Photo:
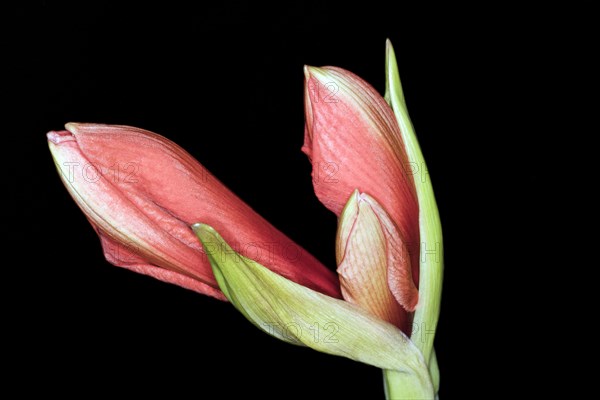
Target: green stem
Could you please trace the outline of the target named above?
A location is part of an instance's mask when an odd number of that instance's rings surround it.
[[[383,370],[385,395],[387,400],[432,400],[436,398],[433,389],[432,383],[425,365],[423,365],[423,369],[416,374],[412,374],[391,370]]]

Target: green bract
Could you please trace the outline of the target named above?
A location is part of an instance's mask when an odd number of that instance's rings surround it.
[[[306,346],[322,352],[345,357],[384,369],[395,371],[411,384],[402,392],[410,398],[433,398],[433,387],[423,356],[413,342],[394,326],[377,318],[342,300],[335,299],[298,284],[278,275],[254,261],[244,257],[235,252],[212,227],[204,224],[196,224],[192,227],[202,243],[211,264],[218,283],[224,294],[239,311],[256,326],[269,334],[289,343]],[[315,337],[315,328],[321,328],[321,334]]]
[[[390,41],[388,39],[386,53],[386,88],[385,99],[392,108],[397,119],[414,176],[414,180],[419,204],[420,245],[421,249],[420,261],[419,304],[415,312],[413,323],[414,330],[412,339],[422,352],[429,365],[431,375],[437,390],[439,383],[439,373],[433,347],[434,338],[439,316],[442,286],[443,266],[443,246],[441,226],[439,214],[427,168],[406,105],[399,75],[395,54]]]

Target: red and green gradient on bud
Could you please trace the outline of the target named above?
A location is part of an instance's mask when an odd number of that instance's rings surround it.
[[[284,235],[242,201],[182,148],[160,135],[141,129],[125,126],[68,123],[65,131],[52,131],[47,134],[49,147],[63,183],[99,236],[106,259],[112,264],[202,293],[222,300],[226,300],[215,279],[209,261],[190,225],[200,220],[215,227],[232,243],[239,243],[237,250],[243,255],[253,258],[287,278],[331,296],[340,297],[338,278],[311,255]]]
[[[442,255],[423,254],[424,250],[434,249],[441,253],[442,238],[438,212],[433,192],[424,161],[405,103],[393,49],[388,40],[386,51],[386,93],[383,97],[370,85],[355,74],[337,67],[305,67],[305,141],[303,149],[313,163],[313,185],[319,200],[339,217],[336,251],[341,286],[344,299],[397,326],[413,340],[427,361],[436,390],[440,379],[432,344],[439,315],[442,274]],[[404,378],[392,371],[386,371],[386,388],[394,396],[403,396]],[[335,179],[320,179],[322,165],[335,165]]]
[[[367,194],[361,194],[355,191],[351,196],[340,216],[336,244],[336,253],[342,292],[344,299],[358,305],[380,318],[394,324],[405,332],[410,332],[409,321],[405,318],[406,314],[415,310],[418,300],[418,290],[413,280],[411,272],[408,252],[396,225],[379,203]]]
[[[335,67],[305,67],[305,114],[306,121],[304,151],[313,163],[313,183],[316,195],[323,204],[340,218],[340,232],[348,234],[338,235],[337,251],[343,291],[346,299],[369,308],[375,307],[381,315],[410,335],[411,331],[411,316],[418,294],[415,288],[419,279],[419,210],[413,176],[407,173],[409,162],[399,128],[392,110],[381,95],[369,84],[351,72]],[[351,228],[355,221],[364,228],[367,223],[367,204],[377,205],[380,218],[385,214],[387,225],[381,242],[376,243],[376,249],[364,245],[363,240],[377,241],[378,231]],[[336,165],[335,179],[318,179],[321,165]],[[392,283],[381,289],[392,294],[372,296],[366,287],[383,281]],[[385,252],[388,247],[395,257],[384,257],[382,266],[374,268],[372,256],[380,251]],[[338,242],[352,239],[351,245]],[[410,304],[400,299],[411,297]],[[355,201],[355,190],[359,193],[359,200]],[[413,288],[409,295],[403,292],[409,288]],[[400,275],[406,279],[397,280]]]

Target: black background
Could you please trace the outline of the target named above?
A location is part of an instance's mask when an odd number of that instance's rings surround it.
[[[538,299],[523,307],[530,286],[525,278],[540,267],[536,253],[539,243],[534,233],[546,228],[540,201],[554,191],[548,184],[556,159],[547,127],[548,109],[538,106],[552,97],[556,86],[556,60],[578,54],[577,39],[586,34],[585,10],[565,15],[561,9],[439,9],[412,10],[400,4],[396,10],[371,4],[357,9],[305,4],[269,7],[235,4],[208,4],[195,8],[178,4],[126,6],[94,2],[68,5],[49,2],[32,2],[5,13],[4,64],[10,69],[3,77],[6,98],[4,143],[5,175],[15,178],[4,194],[12,206],[5,215],[10,227],[7,249],[17,254],[5,278],[6,312],[18,356],[10,359],[11,370],[28,382],[19,389],[61,394],[166,394],[177,399],[187,392],[201,399],[209,386],[234,399],[255,396],[266,398],[383,398],[380,370],[282,343],[258,331],[228,304],[110,266],[104,259],[95,234],[60,182],[47,149],[45,133],[72,121],[127,124],[155,131],[179,143],[257,211],[333,269],[336,218],[319,203],[312,191],[309,162],[300,151],[303,138],[303,65],[336,65],[353,71],[383,91],[385,38],[390,38],[395,46],[408,105],[433,180],[445,234],[446,262],[442,313],[436,344],[442,377],[441,398],[479,398],[489,391],[509,397],[518,383],[531,386],[525,370],[534,354],[510,351],[531,330]],[[559,24],[570,21],[570,40]],[[511,361],[510,372],[500,366]]]

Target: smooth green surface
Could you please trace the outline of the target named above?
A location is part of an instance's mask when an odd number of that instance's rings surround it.
[[[433,398],[434,390],[425,361],[414,343],[394,326],[377,318],[347,302],[324,295],[280,276],[254,261],[235,253],[216,231],[208,225],[196,224],[192,227],[204,246],[221,290],[237,309],[255,325],[264,331],[286,342],[309,347],[319,351],[348,358],[394,372],[394,376],[403,381],[403,391],[413,398]],[[397,390],[397,386],[393,386],[392,391]]]
[[[431,354],[430,362],[429,365],[429,369],[434,388],[436,394],[439,390],[440,380],[440,376],[439,369],[437,361],[437,357],[434,349]]]
[[[397,371],[391,370],[383,370],[384,380],[384,387],[385,395],[387,400],[434,400],[434,395],[433,393],[423,396],[423,394],[419,393],[414,390],[414,382],[412,377],[406,374],[402,374]]]

